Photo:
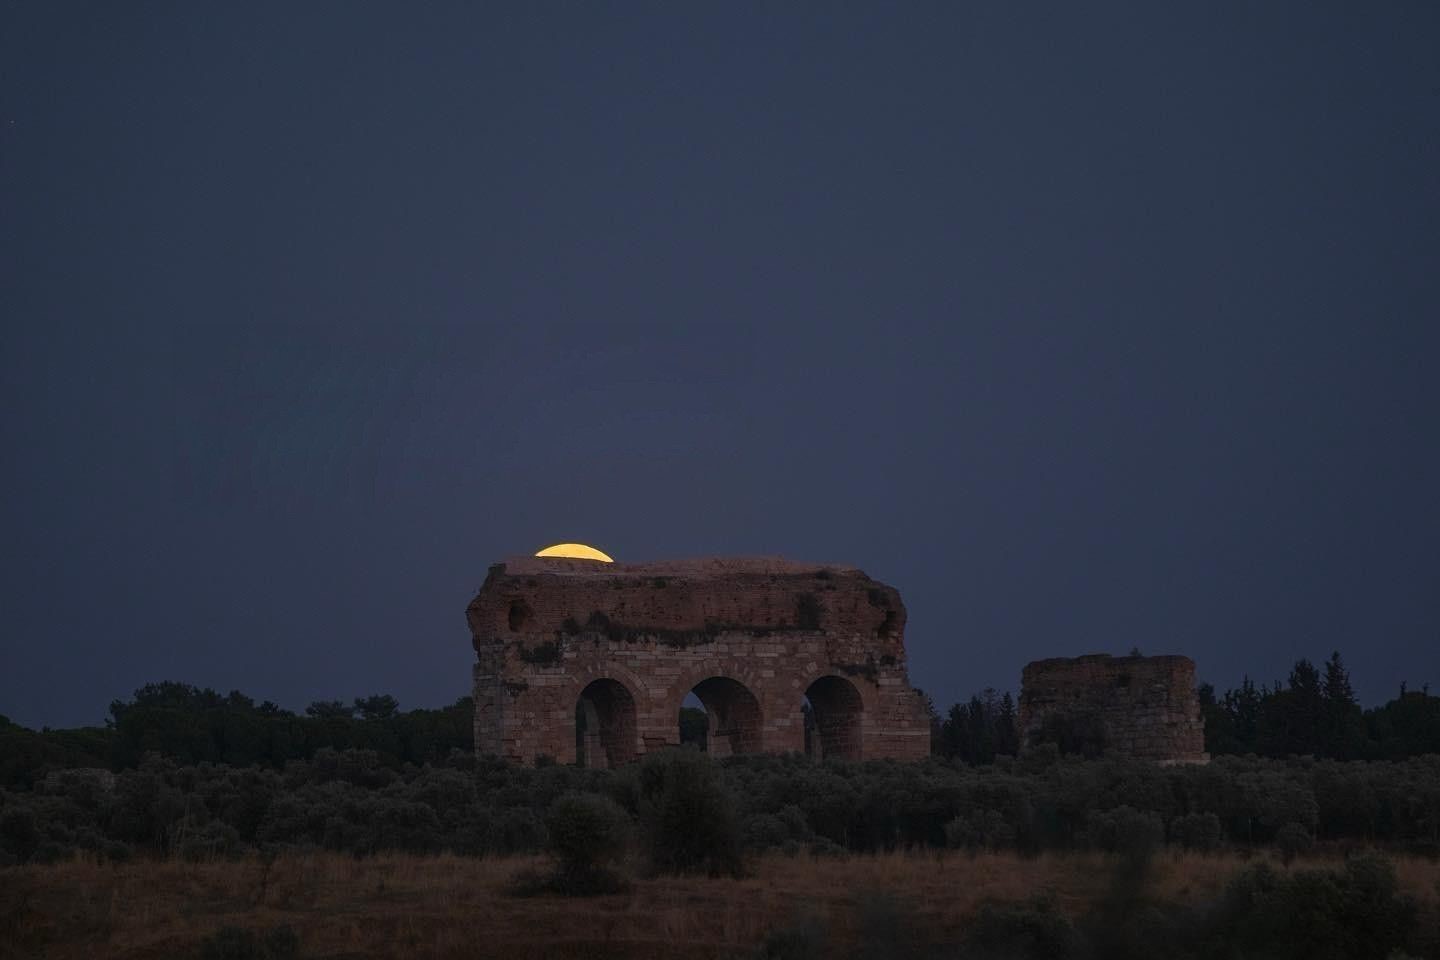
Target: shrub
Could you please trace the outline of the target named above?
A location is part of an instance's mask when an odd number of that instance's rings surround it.
[[[980,810],[956,818],[948,822],[944,828],[947,846],[956,849],[964,849],[973,853],[983,850],[994,850],[1014,845],[1016,838],[1016,831],[998,810]]]
[[[811,915],[804,915],[787,925],[771,931],[767,936],[757,954],[757,960],[820,960],[831,956],[828,946],[828,933],[821,920]]]
[[[550,853],[556,858],[560,872],[583,886],[585,879],[608,870],[625,853],[630,833],[630,820],[624,811],[608,798],[593,794],[570,793],[560,797],[551,806],[546,817]]]
[[[919,919],[896,898],[882,891],[873,891],[861,896],[857,904],[856,947],[853,956],[858,960],[897,960],[914,957],[917,951],[916,936]]]
[[[115,863],[123,863],[133,859],[134,853],[132,846],[121,841],[110,841],[104,844],[102,852],[106,860]]]
[[[1164,841],[1164,825],[1157,814],[1139,811],[1129,806],[1123,805],[1091,816],[1087,834],[1090,843],[1102,850],[1129,855],[1147,856]]]
[[[811,837],[812,833],[804,812],[796,804],[788,804],[779,810],[777,817],[788,831],[790,836],[796,839],[806,839]]]
[[[1280,827],[1275,836],[1275,846],[1280,853],[1284,863],[1289,864],[1298,856],[1308,853],[1314,843],[1309,832],[1302,824],[1291,822]]]
[[[237,857],[240,852],[240,840],[238,832],[232,827],[217,821],[212,821],[182,836],[177,845],[177,852],[181,859],[191,862],[198,862],[206,860]]]
[[[556,862],[549,872],[525,868],[512,878],[507,892],[518,897],[549,893],[571,896],[588,896],[622,892],[630,885],[612,866],[623,857],[628,845],[630,822],[624,810],[605,796],[571,792],[558,797],[551,805],[545,817],[548,838],[547,847]]]
[[[543,825],[530,808],[509,808],[492,820],[488,834],[489,851],[502,855],[536,851],[542,848],[545,839]]]
[[[68,858],[73,853],[72,848],[65,843],[54,840],[44,840],[36,848],[30,859],[31,863],[47,864],[60,862]]]
[[[1440,861],[1440,840],[1430,839],[1413,840],[1406,848],[1407,852],[1412,856],[1433,861]]]
[[[1170,840],[1188,850],[1203,852],[1212,852],[1222,847],[1223,833],[1219,818],[1213,813],[1208,812],[1183,815],[1172,820],[1170,827]]]
[[[233,926],[226,926],[203,939],[200,945],[200,954],[203,960],[289,960],[298,956],[299,940],[293,929],[285,925],[280,925],[261,935],[251,930]]]
[[[659,873],[696,873],[740,875],[741,869],[741,835],[732,800],[707,757],[693,750],[669,750],[647,756],[639,766],[636,796],[647,856],[651,867]]]
[[[992,903],[981,905],[967,937],[967,957],[1025,960],[1064,960],[1081,955],[1083,942],[1071,921],[1062,913],[1052,897],[1038,896],[1022,903]]]
[[[813,857],[845,857],[848,852],[846,848],[825,837],[816,837],[811,840],[807,848],[809,854]]]
[[[760,850],[782,846],[792,837],[786,825],[779,817],[772,814],[760,814],[749,819],[745,830],[747,847]]]
[[[1215,952],[1289,960],[1319,958],[1342,960],[1382,957],[1407,947],[1415,929],[1416,904],[1399,894],[1394,866],[1379,856],[1369,855],[1349,860],[1342,871],[1304,870],[1287,876],[1262,863],[1239,874],[1229,884],[1214,919],[1211,941]]]
[[[25,862],[34,854],[41,840],[36,817],[29,808],[9,808],[0,813],[0,849],[8,853],[20,862]]]

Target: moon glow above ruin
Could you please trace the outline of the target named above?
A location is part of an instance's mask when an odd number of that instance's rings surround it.
[[[601,551],[588,545],[577,543],[562,543],[547,547],[537,552],[534,556],[539,557],[578,559],[593,560],[608,563],[614,563],[613,558]]]

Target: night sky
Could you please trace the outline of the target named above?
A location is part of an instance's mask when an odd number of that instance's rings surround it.
[[[1440,4],[1416,3],[1053,4],[17,3],[0,7],[0,712],[31,726],[100,721],[110,700],[162,678],[243,691],[297,710],[312,700],[390,691],[407,707],[445,704],[469,692],[470,645],[462,611],[494,561],[565,539],[593,543],[623,561],[741,553],[852,563],[899,588],[909,606],[910,677],[943,707],[987,685],[1014,690],[1026,660],[1091,652],[1188,653],[1217,686],[1283,678],[1294,659],[1344,653],[1367,705],[1440,676]]]

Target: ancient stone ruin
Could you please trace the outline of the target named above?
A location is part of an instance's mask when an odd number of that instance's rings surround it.
[[[711,754],[796,751],[824,757],[921,759],[929,753],[929,713],[907,679],[903,633],[907,614],[897,591],[852,567],[795,563],[774,559],[707,559],[633,565],[563,558],[519,557],[494,566],[467,612],[477,658],[474,670],[476,752],[530,763],[543,756],[593,767],[611,767],[680,741],[679,709],[692,691],[706,711],[706,746]]]
[[[1021,753],[1042,742],[1054,742],[1067,752],[1152,761],[1164,764],[1208,762],[1204,746],[1204,727],[1195,686],[1195,663],[1185,656],[1121,656],[1095,655],[1030,662],[1023,670],[1019,714]]]

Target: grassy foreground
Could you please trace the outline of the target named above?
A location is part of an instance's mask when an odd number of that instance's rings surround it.
[[[868,908],[877,899],[902,906],[906,917],[900,936],[917,938],[916,948],[959,940],[978,906],[986,900],[1022,900],[1044,889],[1053,892],[1063,912],[1079,916],[1101,893],[1111,864],[1101,855],[888,855],[841,858],[762,858],[745,879],[667,878],[638,880],[629,893],[586,899],[507,896],[506,883],[520,868],[537,865],[539,859],[486,859],[397,855],[361,859],[318,853],[261,861],[194,863],[159,861],[107,864],[81,860],[0,870],[0,956],[153,958],[202,955],[203,942],[225,926],[265,931],[284,926],[295,932],[302,957],[552,957],[719,958],[752,957],[771,931],[808,922],[824,924],[836,945],[854,944]],[[1165,854],[1155,862],[1146,896],[1164,902],[1204,902],[1217,897],[1232,874],[1246,862],[1237,857]],[[1395,862],[1401,887],[1431,912],[1440,909],[1440,862],[1400,857]]]

